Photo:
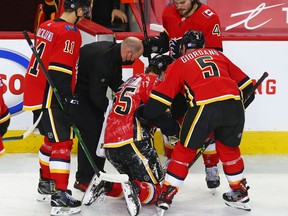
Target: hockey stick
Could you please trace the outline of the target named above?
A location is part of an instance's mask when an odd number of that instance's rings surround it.
[[[146,27],[146,22],[145,18],[143,5],[142,0],[138,0],[140,9],[141,18],[142,22],[142,26],[144,35],[144,39],[147,40],[148,40],[148,35]],[[150,63],[151,59],[151,55],[149,55],[148,58],[148,63]]]
[[[207,148],[209,145],[215,142],[215,140],[214,136],[211,136],[208,141],[207,140],[201,148],[200,148],[192,162],[189,164],[188,168],[190,168],[197,160]],[[262,76],[260,78],[255,84],[252,89],[248,92],[246,100],[244,101],[244,105],[250,97],[254,94],[254,92],[264,80],[269,75],[268,72],[264,72]]]
[[[128,181],[128,176],[125,174],[110,174],[104,173],[98,169],[98,168],[94,162],[92,157],[87,148],[82,138],[78,129],[74,123],[72,127],[75,134],[82,148],[98,178],[108,181],[117,182],[123,182]],[[55,96],[62,110],[64,110],[64,104],[52,80],[39,55],[36,50],[36,49],[31,40],[26,30],[23,33],[26,40],[42,70],[49,84],[52,89]]]
[[[42,117],[43,112],[41,112],[36,122],[24,133],[22,135],[9,137],[4,137],[3,136],[2,141],[5,142],[20,140],[25,139],[26,137],[32,133],[37,126],[40,121]]]

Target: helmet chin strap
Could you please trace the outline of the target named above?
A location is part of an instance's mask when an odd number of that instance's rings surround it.
[[[79,21],[81,17],[77,15],[77,10],[75,10],[76,19],[74,23],[74,25],[78,25],[77,24]]]

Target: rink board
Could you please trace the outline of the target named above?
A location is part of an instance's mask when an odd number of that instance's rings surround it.
[[[243,154],[288,154],[288,132],[255,132],[245,131],[243,137],[242,142],[240,146]],[[11,153],[34,153],[38,152],[39,148],[43,141],[43,137],[40,135],[31,134],[24,140],[20,140],[8,142],[4,143],[6,150],[6,152]],[[158,132],[155,135],[155,146],[159,154],[163,154],[163,150],[161,137]],[[23,134],[26,131],[8,131],[5,137],[15,136]],[[74,144],[72,152],[75,153],[77,152],[77,141],[78,140],[74,139]]]

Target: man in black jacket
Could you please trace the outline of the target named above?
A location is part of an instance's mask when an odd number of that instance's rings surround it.
[[[93,1],[92,14],[92,21],[97,23],[108,28],[109,28],[114,31],[128,31],[128,20],[127,16],[124,11],[123,12],[120,8],[120,0],[95,0]]]
[[[108,105],[107,91],[108,87],[115,92],[123,82],[122,77],[122,65],[132,64],[135,60],[141,56],[143,52],[143,46],[141,40],[135,37],[127,37],[122,43],[108,42],[110,41],[95,42],[86,45],[81,48],[80,52],[79,67],[76,87],[75,88],[75,95],[77,95],[79,99],[79,114],[75,118],[76,125],[80,131],[84,142],[93,158],[94,162],[99,169],[103,171],[105,160],[106,159],[96,156],[97,145],[99,140],[104,119],[104,114]],[[78,145],[78,169],[76,173],[76,179],[74,187],[82,191],[86,190],[94,174],[94,171],[80,145]]]

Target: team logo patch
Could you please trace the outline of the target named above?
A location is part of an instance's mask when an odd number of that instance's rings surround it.
[[[214,13],[209,9],[208,9],[204,11],[203,14],[204,16],[208,18],[212,16]]]
[[[70,30],[76,32],[76,27],[73,25],[65,25],[65,29],[69,31]]]

